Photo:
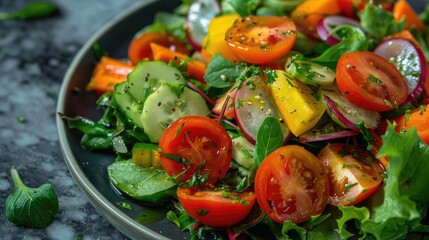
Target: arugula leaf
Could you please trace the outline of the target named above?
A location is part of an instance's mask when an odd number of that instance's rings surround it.
[[[266,117],[262,123],[257,133],[257,136],[255,148],[255,154],[254,156],[255,166],[259,166],[260,164],[265,158],[268,155],[274,150],[282,146],[283,142],[283,136],[280,124],[277,118],[271,117]]]
[[[226,88],[231,86],[242,73],[246,68],[246,63],[240,63],[236,64],[226,59],[219,54],[215,54],[212,58],[210,62],[207,67],[206,74],[205,72],[204,79],[206,80],[207,84],[213,87],[220,88]]]
[[[381,7],[370,4],[366,4],[364,10],[359,13],[360,21],[363,28],[367,31],[370,36],[375,38],[377,42],[386,36],[405,30],[406,24],[404,17],[400,22],[396,21],[392,13],[384,10]]]
[[[338,27],[333,30],[332,34],[341,32],[342,41],[335,45],[329,48],[319,56],[309,60],[316,62],[327,65],[331,67],[335,67],[340,57],[347,52],[351,52],[361,50],[368,50],[368,44],[366,36],[364,32],[357,27],[344,25]]]

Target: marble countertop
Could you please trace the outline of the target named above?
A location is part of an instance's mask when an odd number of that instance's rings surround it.
[[[55,120],[57,97],[64,75],[73,58],[85,41],[105,23],[121,12],[137,3],[133,0],[107,0],[99,1],[77,0],[49,0],[59,8],[58,14],[46,18],[28,21],[0,21],[0,178],[0,239],[127,239],[96,211],[84,194],[74,182],[64,162],[59,145]],[[5,200],[13,188],[10,172],[12,166],[16,167],[25,183],[32,188],[47,182],[53,183],[59,198],[60,209],[53,223],[45,229],[35,229],[16,226],[5,218]],[[16,0],[14,1],[0,1],[0,12],[7,12],[20,8],[32,0]]]

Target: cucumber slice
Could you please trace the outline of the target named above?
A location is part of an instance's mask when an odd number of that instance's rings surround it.
[[[334,81],[336,76],[335,72],[327,67],[313,62],[301,60],[292,60],[287,67],[287,71],[295,78],[306,84],[314,86],[327,86],[332,85]]]
[[[142,61],[138,63],[136,67],[133,71],[129,73],[127,81],[129,88],[128,92],[132,96],[139,102],[144,103],[148,96],[158,88],[162,84],[168,84],[178,92],[186,85],[185,79],[179,70],[166,64],[165,61]]]
[[[174,121],[182,117],[190,115],[194,115],[207,116],[210,112],[205,101],[201,95],[185,87],[179,96],[173,91],[171,86],[167,85],[161,85],[158,89],[151,94],[146,100],[143,107],[143,111],[141,115],[141,119],[146,133],[152,142],[159,142],[161,136],[166,128]]]
[[[254,166],[254,160],[255,146],[244,137],[243,136],[239,136],[237,137],[232,139],[233,147],[232,157],[237,163],[246,168],[249,169]]]
[[[126,81],[115,85],[114,90],[112,97],[113,101],[113,105],[122,113],[125,115],[130,122],[139,128],[143,130],[143,125],[140,118],[143,108],[143,104],[136,101],[128,92],[129,89]]]

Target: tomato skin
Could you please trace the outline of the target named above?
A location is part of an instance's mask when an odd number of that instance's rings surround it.
[[[299,223],[308,220],[310,216],[318,214],[322,212],[327,204],[329,192],[329,185],[327,173],[321,161],[308,151],[302,147],[295,145],[287,145],[279,148],[275,150],[264,159],[257,171],[255,178],[255,192],[258,204],[268,217],[277,222],[282,223],[289,220],[295,223]]]
[[[215,121],[209,118],[201,116],[185,116],[172,123],[164,132],[159,142],[159,146],[163,151],[161,154],[160,161],[165,171],[171,176],[180,174],[176,180],[180,183],[185,183],[193,177],[203,180],[207,180],[205,184],[213,184],[220,178],[224,177],[226,173],[229,169],[232,157],[232,140],[224,128]],[[185,160],[182,164],[166,156],[169,155],[175,155]],[[204,176],[208,173],[208,177]]]
[[[406,101],[408,93],[408,87],[404,78],[397,68],[387,60],[380,56],[368,51],[359,51],[355,52],[350,52],[345,54],[340,57],[336,70],[336,83],[341,92],[347,100],[358,106],[371,111],[387,111],[392,110]]]
[[[240,193],[209,190],[198,191],[194,188],[187,188],[179,187],[177,190],[177,196],[179,201],[188,214],[193,218],[198,221],[209,226],[216,227],[228,227],[240,222],[249,214],[255,202],[255,194],[250,191],[245,191]]]
[[[318,156],[328,170],[331,187],[331,192],[329,198],[329,203],[334,206],[343,205],[354,205],[366,199],[379,187],[383,180],[380,174],[384,173],[384,169],[377,159],[369,152],[357,146],[340,143],[333,143],[326,146],[321,150]]]
[[[174,36],[166,32],[160,31],[162,32],[147,32],[143,33],[139,36],[133,39],[130,44],[128,50],[128,58],[133,64],[137,64],[141,60],[145,58],[150,59],[148,60],[153,60],[152,49],[151,51],[150,43],[155,43],[162,46],[166,47],[173,51],[176,51],[185,55],[189,55],[190,53],[186,46],[178,39]]]
[[[226,42],[233,53],[241,59],[241,60],[255,64],[268,64],[273,62],[281,57],[291,50],[297,38],[295,23],[287,17],[265,16],[249,16],[235,20],[233,26],[228,29],[225,35]]]

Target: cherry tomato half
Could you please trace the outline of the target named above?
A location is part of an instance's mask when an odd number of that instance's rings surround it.
[[[302,147],[294,145],[287,145],[279,148],[275,150],[264,159],[257,171],[255,178],[255,192],[258,204],[265,213],[273,220],[277,222],[282,223],[289,220],[295,223],[299,223],[307,220],[313,215],[321,213],[324,209],[327,203],[329,192],[329,183],[327,173],[321,161],[311,153]]]
[[[336,70],[336,83],[341,92],[349,101],[358,106],[368,110],[377,111],[386,111],[394,109],[406,101],[408,93],[408,87],[404,78],[397,68],[386,59],[369,51],[359,51],[355,52],[350,52],[345,54],[340,57]]]
[[[152,49],[151,51],[150,43],[155,43],[162,46],[169,48],[170,50],[178,52],[187,55],[191,54],[190,53],[186,46],[178,39],[174,36],[166,32],[160,31],[162,32],[147,32],[143,33],[139,36],[133,39],[129,46],[128,51],[128,58],[133,64],[137,64],[141,59],[148,58],[149,60],[153,60]]]
[[[248,16],[248,17],[236,19],[232,27],[228,29],[225,35],[227,43],[232,52],[244,61],[256,64],[268,64],[278,59],[291,50],[297,38],[295,23],[287,17],[267,16]]]
[[[347,205],[353,205],[358,203],[370,196],[380,185],[383,179],[379,176],[385,171],[377,159],[369,152],[357,146],[343,144],[341,143],[335,143],[333,144],[329,144],[322,149],[319,154],[319,158],[328,170],[331,187],[331,193],[329,197],[329,203],[336,206],[340,204]]]
[[[216,227],[224,227],[231,226],[243,220],[249,213],[255,202],[255,194],[249,191],[245,191],[240,193],[232,192],[208,190],[198,191],[194,188],[185,188],[179,187],[177,190],[177,196],[179,201],[190,216],[196,220],[209,226]]]
[[[186,116],[172,123],[165,131],[160,139],[159,146],[163,151],[160,157],[160,162],[167,173],[171,176],[177,176],[176,180],[180,183],[185,183],[192,178],[197,181],[200,185],[213,184],[220,178],[224,177],[230,166],[232,155],[232,140],[224,128],[215,121],[209,118],[201,116]]]

